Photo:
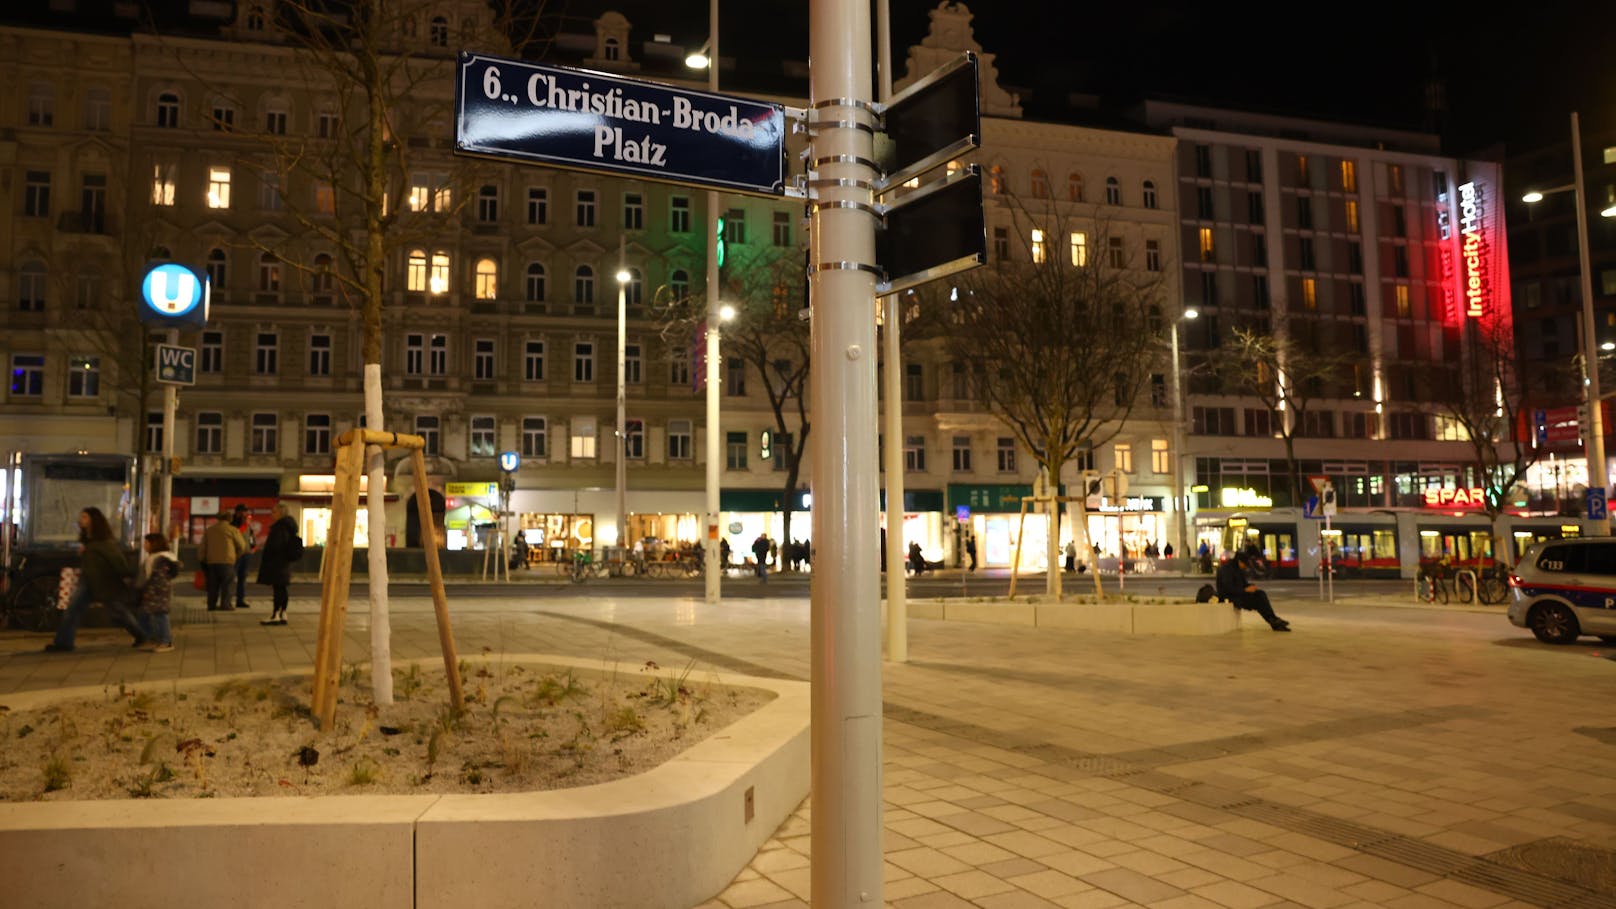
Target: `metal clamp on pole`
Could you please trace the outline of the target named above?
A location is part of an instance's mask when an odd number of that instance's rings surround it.
[[[869,264],[843,261],[821,263],[808,266],[806,270],[806,275],[811,276],[819,272],[830,271],[861,271],[876,275],[879,280],[885,280],[885,271],[878,266]]]

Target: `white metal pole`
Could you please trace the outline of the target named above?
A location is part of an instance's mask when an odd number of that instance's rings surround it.
[[[1575,111],[1570,114],[1576,210],[1576,221],[1580,261],[1585,370],[1585,399],[1589,413],[1589,423],[1585,436],[1589,486],[1609,492],[1609,481],[1604,448],[1604,433],[1598,364],[1598,335],[1592,295],[1590,258],[1586,223],[1587,215],[1582,160],[1579,114]],[[1610,522],[1608,517],[1590,521],[1591,536],[1606,536],[1610,534]]]
[[[161,487],[159,502],[158,530],[166,535],[170,532],[173,475],[174,439],[176,430],[178,387],[172,384],[164,384],[162,463],[160,467]],[[179,341],[178,330],[170,329],[167,334],[167,344],[177,345]],[[178,540],[170,539],[170,550],[178,551]]]
[[[811,168],[816,195],[810,225],[812,359],[811,390],[817,430],[813,433],[813,538],[819,549],[811,580],[812,750],[811,892],[813,907],[882,906],[883,883],[881,757],[881,637],[877,499],[875,275],[872,148],[870,18],[869,0],[812,0],[810,7],[810,94],[813,135]]]
[[[706,192],[707,222],[705,374],[706,430],[706,532],[704,540],[704,602],[717,605],[721,594],[720,540],[720,465],[724,454],[719,415],[719,350],[720,298],[717,236],[720,196],[717,191]],[[717,92],[719,85],[719,0],[709,0],[709,40],[708,89]]]
[[[617,545],[620,551],[625,551],[628,544],[628,532],[626,504],[626,343],[626,261],[625,240],[620,233],[617,320],[616,431],[616,468],[615,472],[617,523]]]
[[[884,431],[887,441],[884,454],[886,497],[886,561],[888,568],[886,579],[886,656],[894,662],[907,662],[907,582],[903,528],[905,488],[903,457],[903,421],[901,361],[901,308],[898,294],[889,294],[882,299],[884,328],[883,359],[886,365],[884,380]],[[886,103],[892,94],[889,0],[877,0],[877,41],[881,102]]]
[[[1173,506],[1177,539],[1177,557],[1186,560],[1189,556],[1188,537],[1183,465],[1184,452],[1183,411],[1183,392],[1180,355],[1179,321],[1185,317],[1181,314],[1171,322],[1172,388],[1171,479],[1173,486]]]

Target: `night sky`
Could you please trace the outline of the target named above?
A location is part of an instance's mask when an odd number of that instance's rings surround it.
[[[1095,94],[1118,106],[1143,95],[1415,129],[1424,129],[1424,83],[1433,69],[1445,82],[1449,111],[1443,133],[1447,152],[1461,155],[1499,143],[1534,145],[1564,137],[1567,112],[1577,106],[1587,124],[1601,118],[1616,121],[1616,2],[1551,0],[1511,6],[1505,19],[1483,6],[1427,2],[1384,4],[1231,4],[1199,2],[1062,2],[1058,0],[998,0],[971,4],[977,41],[997,56],[1004,83],[1023,89],[1028,116],[1056,119],[1067,93]],[[720,7],[724,54],[807,59],[807,0],[728,0]],[[546,14],[573,18],[575,27],[609,7],[629,16],[640,39],[642,27],[671,33],[675,40],[699,45],[706,30],[707,3],[694,0],[548,0]],[[922,38],[937,0],[891,0],[896,73],[903,75],[906,47]]]

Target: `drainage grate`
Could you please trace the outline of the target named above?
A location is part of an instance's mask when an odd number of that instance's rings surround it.
[[[1598,847],[1561,837],[1553,837],[1508,848],[1491,854],[1486,857],[1490,862],[1537,873],[1550,877],[1573,882],[1588,889],[1606,893],[1616,893],[1616,851]]]

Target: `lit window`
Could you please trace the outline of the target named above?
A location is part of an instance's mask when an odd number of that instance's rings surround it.
[[[1410,293],[1408,285],[1398,284],[1394,288],[1396,310],[1398,318],[1411,318],[1411,311]]]
[[[1088,263],[1088,254],[1087,237],[1085,232],[1072,232],[1070,236],[1070,256],[1072,265],[1078,267],[1086,267]]]
[[[989,191],[995,195],[1002,195],[1006,191],[1005,184],[1005,175],[1002,167],[995,165],[989,169]]]
[[[13,354],[11,364],[10,393],[11,397],[42,397],[43,391],[45,357],[41,355],[29,354]]]
[[[1303,278],[1301,283],[1302,299],[1303,304],[1306,309],[1313,310],[1317,310],[1316,280],[1312,278]]]
[[[335,193],[333,187],[328,183],[315,183],[314,192],[316,213],[323,215],[334,215],[336,206]]]
[[[1343,160],[1341,163],[1342,189],[1347,192],[1356,192],[1356,171],[1355,162],[1351,160]]]
[[[497,295],[497,267],[495,261],[489,257],[477,261],[475,268],[475,295],[478,300],[494,300]]]
[[[154,165],[152,192],[152,205],[157,206],[167,207],[174,205],[176,189],[175,178],[175,165],[167,162],[159,162]]]
[[[1348,232],[1359,232],[1359,212],[1357,200],[1347,200],[1345,204],[1345,212]]]
[[[1213,260],[1214,256],[1213,231],[1211,227],[1204,227],[1199,229],[1199,239],[1200,259],[1204,262]]]
[[[1159,475],[1166,475],[1172,473],[1170,452],[1168,440],[1162,439],[1152,439],[1152,472]]]
[[[1114,446],[1115,468],[1129,474],[1133,472],[1133,465],[1131,444],[1125,443],[1119,443]]]
[[[596,434],[596,420],[591,417],[577,417],[572,420],[570,443],[570,449],[571,457],[575,459],[587,460],[596,458],[597,439]]]
[[[426,251],[419,249],[414,249],[409,251],[407,259],[407,290],[413,292],[422,292],[426,291],[427,275],[427,268]]]
[[[431,263],[431,270],[428,281],[429,292],[434,295],[442,295],[447,293],[449,288],[450,268],[450,259],[447,253],[442,251],[433,252]]]
[[[231,172],[229,168],[216,166],[210,168],[207,198],[207,207],[214,209],[228,209],[230,205]]]
[[[1036,264],[1046,263],[1047,255],[1044,232],[1040,229],[1031,229],[1031,251],[1032,261]]]

